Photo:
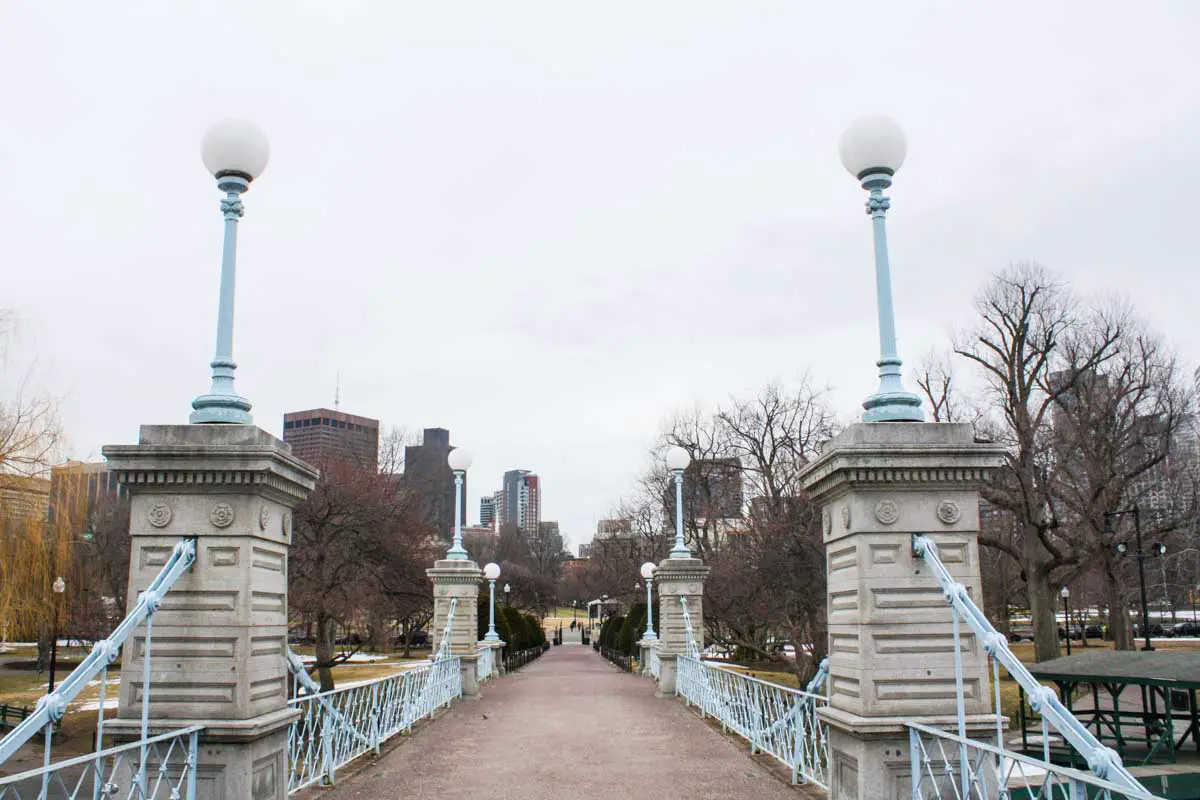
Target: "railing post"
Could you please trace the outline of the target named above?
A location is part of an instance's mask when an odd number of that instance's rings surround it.
[[[288,785],[288,729],[298,712],[287,707],[287,562],[292,533],[292,511],[312,490],[319,472],[292,455],[290,446],[253,425],[237,424],[142,426],[138,444],[104,447],[109,466],[129,491],[131,551],[128,598],[130,609],[163,567],[182,537],[195,537],[196,562],[161,597],[151,625],[156,641],[151,653],[150,637],[131,636],[124,650],[118,716],[103,726],[113,739],[129,741],[191,724],[204,724],[203,746],[197,748],[198,790],[207,796],[213,779],[219,780],[225,796],[285,799]]]
[[[828,579],[829,707],[819,711],[830,727],[830,795],[897,800],[896,776],[912,766],[899,757],[910,736],[902,721],[907,718],[954,730],[961,710],[964,731],[977,738],[994,733],[985,653],[974,635],[955,636],[954,618],[937,578],[912,548],[912,533],[925,533],[936,539],[957,582],[978,599],[981,585],[978,556],[979,489],[989,473],[1004,464],[1003,446],[975,443],[970,424],[890,422],[853,424],[827,444],[821,456],[806,467],[801,479],[813,500],[821,506]]]

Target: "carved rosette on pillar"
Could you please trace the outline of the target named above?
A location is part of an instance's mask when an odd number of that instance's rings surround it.
[[[654,575],[659,598],[658,616],[660,651],[660,672],[657,695],[674,695],[676,684],[676,656],[688,653],[688,634],[681,598],[686,599],[693,634],[698,645],[702,648],[704,634],[703,601],[704,584],[711,570],[699,558],[668,558],[660,563]]]
[[[433,583],[434,615],[431,642],[435,655],[442,639],[452,599],[457,597],[458,601],[453,620],[448,656],[460,656],[463,693],[465,698],[476,698],[480,695],[476,662],[478,658],[477,606],[480,582],[483,576],[482,571],[474,561],[444,559],[436,562],[434,567],[425,571]]]
[[[156,575],[181,537],[197,538],[197,563],[165,596],[154,618],[151,645],[150,725],[153,733],[195,724],[204,724],[197,774],[199,797],[286,798],[288,726],[297,712],[287,707],[287,563],[292,511],[314,487],[318,471],[293,456],[289,445],[251,425],[142,426],[138,445],[108,446],[102,451],[131,495],[131,556],[128,606]],[[117,738],[139,738],[145,634],[142,627],[129,641],[123,656],[118,717],[105,726]]]
[[[939,584],[912,550],[913,533],[929,534],[936,541],[946,566],[977,602],[982,595],[978,554],[979,488],[989,473],[1004,462],[1003,446],[975,443],[970,424],[856,423],[834,438],[802,477],[807,491],[822,507],[828,573],[829,707],[820,712],[830,725],[831,798],[911,798],[911,773],[906,719],[955,731],[957,726],[953,617]],[[986,655],[965,623],[960,627],[967,734],[977,739],[995,735]]]

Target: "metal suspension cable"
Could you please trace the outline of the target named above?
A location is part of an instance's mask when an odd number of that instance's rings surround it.
[[[1006,638],[995,629],[968,595],[965,587],[954,579],[941,560],[936,544],[929,536],[914,534],[912,544],[914,553],[922,558],[942,587],[946,600],[978,637],[986,653],[1001,663],[1029,696],[1031,707],[1052,725],[1086,761],[1090,770],[1100,778],[1144,792],[1144,788],[1126,768],[1117,752],[1101,743],[1059,700],[1052,689],[1039,683],[1009,648]]]
[[[0,764],[2,764],[30,739],[49,724],[61,720],[69,704],[90,681],[117,658],[122,646],[132,633],[160,607],[163,598],[183,574],[195,564],[197,548],[195,538],[184,538],[177,543],[166,563],[147,589],[138,596],[135,606],[107,638],[96,643],[89,654],[61,683],[53,692],[40,698],[34,712],[0,740]]]

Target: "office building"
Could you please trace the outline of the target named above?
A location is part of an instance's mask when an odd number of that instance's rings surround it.
[[[735,457],[694,460],[684,471],[682,489],[684,519],[687,524],[703,525],[708,521],[742,518],[744,504],[742,468],[739,460]],[[673,527],[675,523],[676,493],[675,481],[672,477],[664,488],[663,499],[664,508],[669,526]]]
[[[346,465],[374,471],[378,469],[379,451],[379,424],[378,420],[323,408],[285,413],[283,427],[283,440],[290,445],[295,456],[321,469],[341,465]]]
[[[405,458],[404,487],[419,497],[423,518],[435,527],[439,535],[448,539],[452,536],[456,498],[456,486],[453,472],[446,461],[451,450],[449,430],[440,428],[424,429],[422,444],[405,447]],[[466,525],[466,502],[460,510],[460,525]],[[467,497],[466,475],[463,476],[463,498]]]
[[[45,520],[48,512],[51,487],[51,479],[10,474],[0,474],[0,518],[11,521]]]
[[[499,519],[501,525],[515,525],[529,536],[537,536],[540,519],[540,496],[539,479],[537,475],[527,470],[510,470],[503,475],[503,505]]]
[[[108,468],[106,462],[85,462],[71,461],[66,464],[52,468],[51,473],[48,512],[48,520],[53,523],[61,516],[82,524],[88,524],[96,511],[101,510],[104,505],[127,495],[127,490],[117,479],[117,474]]]
[[[485,527],[494,528],[496,519],[495,508],[495,495],[481,498],[480,503],[480,516],[479,523],[481,527]]]

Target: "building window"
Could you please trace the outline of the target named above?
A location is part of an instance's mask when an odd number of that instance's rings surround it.
[[[291,430],[294,426],[294,422],[290,421],[285,421],[283,427],[284,430]]]

